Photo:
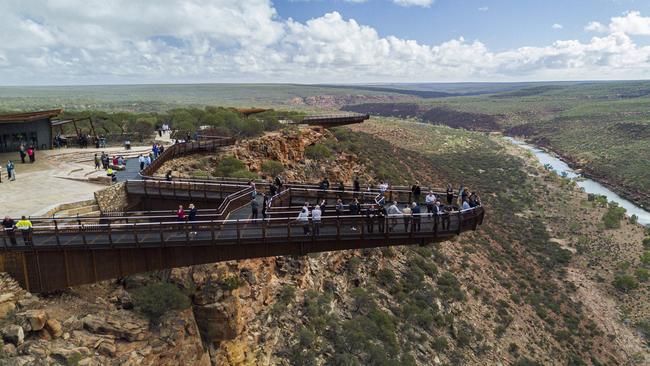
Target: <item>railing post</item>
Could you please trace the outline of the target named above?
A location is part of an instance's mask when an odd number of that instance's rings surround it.
[[[161,246],[164,246],[164,241],[163,228],[163,224],[161,220],[159,227],[160,225],[160,236]]]
[[[240,244],[241,236],[240,227],[239,222],[240,222],[238,218],[236,221],[237,243],[238,244]]]
[[[59,235],[59,231],[58,224],[56,220],[54,220],[55,232],[56,239],[57,245],[58,246],[60,246],[61,245]]]
[[[463,217],[461,212],[459,209],[457,216],[458,214],[458,226],[457,235],[460,235],[462,226]]]
[[[215,224],[214,220],[215,219],[211,220],[211,238],[214,245],[215,242]]]
[[[340,241],[340,217],[337,216],[336,223],[336,233],[337,241]]]
[[[139,241],[137,233],[137,231],[136,227],[137,223],[134,223],[132,227],[133,229],[133,233],[136,246],[139,247]]]
[[[108,233],[109,243],[112,248],[113,245],[112,234],[112,230],[110,224],[110,218],[107,222],[108,228]]]

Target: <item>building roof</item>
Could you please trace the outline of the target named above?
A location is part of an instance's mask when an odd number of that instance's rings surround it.
[[[40,120],[47,119],[60,115],[62,113],[62,109],[54,109],[56,110],[51,110],[31,112],[0,115],[0,123],[6,123],[29,122],[36,121]]]

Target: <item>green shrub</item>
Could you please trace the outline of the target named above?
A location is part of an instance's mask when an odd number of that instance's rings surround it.
[[[329,158],[332,154],[330,149],[326,145],[319,143],[306,147],[305,154],[308,159],[319,160],[326,158]]]
[[[648,270],[641,268],[635,270],[635,275],[637,278],[639,282],[647,282],[650,277]]]
[[[244,163],[233,156],[227,156],[222,159],[218,164],[213,173],[214,176],[221,177],[228,177],[237,171],[243,170],[247,169]]]
[[[641,332],[645,339],[648,346],[650,346],[650,319],[646,319],[641,321],[637,323],[637,327]]]
[[[608,210],[604,216],[603,216],[602,220],[604,224],[607,229],[613,229],[620,228],[620,222],[624,217],[626,211],[625,209],[614,204],[610,204]]]
[[[133,301],[135,309],[146,317],[152,322],[157,322],[165,314],[171,310],[181,310],[190,307],[190,300],[178,287],[170,283],[157,283],[138,288],[133,293]]]
[[[452,300],[461,301],[465,299],[465,296],[461,289],[460,283],[456,277],[452,273],[448,272],[444,272],[438,279],[437,283],[440,290],[443,293],[446,300]]]
[[[638,222],[638,216],[634,214],[630,217],[629,223],[630,222],[632,224],[637,224]]]
[[[284,171],[284,165],[281,163],[277,161],[273,160],[269,160],[269,161],[264,162],[261,167],[263,172],[267,173],[271,176],[276,176],[280,174]]]
[[[640,259],[641,263],[645,266],[650,266],[650,251],[646,251],[641,255]]]
[[[220,281],[221,286],[223,289],[231,291],[240,287],[241,285],[241,281],[239,277],[237,276],[230,276],[225,278]]]
[[[396,276],[392,270],[387,268],[382,268],[384,269],[380,269],[377,273],[377,278],[380,284],[384,285],[385,286],[389,286],[395,284],[396,280]]]
[[[631,276],[627,275],[616,275],[612,285],[619,290],[626,293],[637,288],[638,284],[635,279]]]
[[[433,339],[432,344],[433,347],[436,351],[441,352],[447,349],[448,347],[448,342],[445,336],[438,336]]]
[[[279,302],[285,305],[287,305],[292,302],[295,297],[295,292],[296,290],[294,286],[289,285],[285,285],[280,291],[278,298]]]
[[[645,250],[650,250],[650,237],[647,237],[643,239],[643,246]]]

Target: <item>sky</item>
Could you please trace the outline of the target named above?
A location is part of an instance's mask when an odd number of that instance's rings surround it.
[[[650,75],[650,0],[256,0],[1,0],[0,5],[0,85],[51,85],[238,82],[247,83],[349,83],[586,80],[648,79]]]

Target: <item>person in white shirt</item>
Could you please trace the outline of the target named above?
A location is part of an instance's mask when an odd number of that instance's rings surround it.
[[[311,213],[314,232],[315,235],[319,235],[320,231],[320,227],[321,221],[322,212],[320,206],[316,205],[312,211]]]
[[[429,191],[429,192],[425,198],[425,202],[427,207],[427,211],[430,215],[431,214],[434,212],[434,206],[436,201],[436,197],[434,193],[431,191]]]
[[[140,170],[143,170],[145,166],[146,161],[143,155],[141,153],[138,158],[138,160],[140,164]]]
[[[308,207],[304,206],[303,207],[297,218],[297,220],[303,224],[303,231],[304,235],[309,235],[310,232],[309,227],[309,212]]]
[[[471,209],[471,207],[467,201],[468,200],[464,200],[462,206],[462,210],[467,210]]]
[[[393,229],[398,223],[399,217],[403,216],[402,215],[402,211],[397,207],[397,203],[398,202],[394,201],[393,202],[389,207],[387,211],[387,213],[390,218],[390,220],[389,231],[393,231]]]

